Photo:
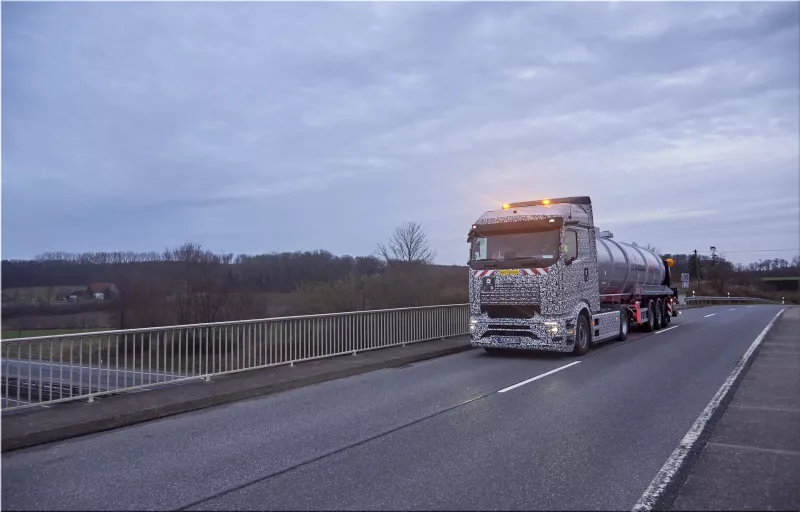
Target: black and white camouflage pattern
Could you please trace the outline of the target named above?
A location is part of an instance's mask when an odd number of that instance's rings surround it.
[[[561,243],[563,243],[565,229],[574,229],[578,236],[578,259],[569,265],[565,265],[562,257],[543,275],[495,275],[496,289],[490,293],[482,291],[482,277],[475,277],[471,268],[469,279],[472,345],[483,347],[513,348],[568,352],[574,349],[574,324],[579,313],[585,309],[589,314],[600,311],[598,290],[597,257],[591,205],[571,205],[558,204],[549,206],[522,207],[515,210],[505,210],[486,212],[474,225],[539,220],[559,216],[579,221],[579,226],[564,226],[561,231]],[[538,304],[541,312],[530,319],[506,318],[490,318],[481,312],[481,305],[525,305]],[[518,331],[522,327],[531,332],[532,336],[484,336],[490,325],[494,326],[492,331],[502,331],[501,326]]]

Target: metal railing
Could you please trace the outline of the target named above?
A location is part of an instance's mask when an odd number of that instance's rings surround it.
[[[686,297],[684,300],[687,305],[693,305],[698,306],[702,305],[723,304],[782,304],[782,302],[759,298],[749,297],[724,297],[702,296],[694,296],[690,297]]]
[[[136,389],[280,365],[291,365],[300,362],[468,334],[469,304],[352,312],[98,332],[0,340],[0,366],[2,411],[96,397]]]

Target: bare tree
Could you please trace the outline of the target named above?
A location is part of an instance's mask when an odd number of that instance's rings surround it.
[[[389,240],[387,245],[382,244],[378,244],[378,255],[384,260],[388,262],[393,261],[397,261],[409,263],[423,263],[428,264],[432,263],[436,253],[431,247],[426,234],[421,225],[415,222],[411,221],[402,224],[394,229],[393,233]]]
[[[654,245],[652,245],[648,243],[644,247],[645,249],[650,251],[658,255],[662,258],[664,257],[659,248]]]

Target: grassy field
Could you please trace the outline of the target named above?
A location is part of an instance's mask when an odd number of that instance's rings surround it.
[[[86,290],[87,284],[79,284],[77,285],[65,285],[49,287],[32,287],[6,288],[2,290],[3,300],[18,303],[29,303],[34,299],[41,301],[51,301],[77,290]]]
[[[28,330],[3,330],[0,335],[0,339],[11,339],[32,337],[45,336],[54,336],[63,334],[67,334],[87,332],[94,332],[103,331],[109,329],[94,329],[90,328],[88,329],[50,329]]]

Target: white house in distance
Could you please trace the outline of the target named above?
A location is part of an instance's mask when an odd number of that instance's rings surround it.
[[[120,293],[116,286],[112,283],[92,283],[89,287],[91,292],[94,299],[98,300],[102,300],[111,299],[114,295]]]

